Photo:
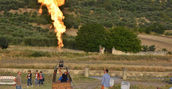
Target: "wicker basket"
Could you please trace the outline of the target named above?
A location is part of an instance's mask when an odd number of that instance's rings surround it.
[[[52,85],[52,89],[73,89],[71,85],[71,82],[66,82],[68,83],[53,83]]]

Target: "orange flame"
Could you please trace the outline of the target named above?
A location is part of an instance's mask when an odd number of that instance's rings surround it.
[[[42,6],[45,5],[46,5],[47,8],[50,15],[51,15],[51,19],[53,20],[53,24],[55,28],[56,35],[58,42],[58,47],[61,48],[64,46],[62,38],[62,34],[66,31],[66,26],[65,26],[63,21],[64,17],[62,12],[59,7],[65,4],[65,0],[38,0],[39,3],[41,3],[40,10],[39,8],[39,13],[42,13]]]

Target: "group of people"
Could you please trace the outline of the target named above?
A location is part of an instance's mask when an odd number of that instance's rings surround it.
[[[44,75],[42,71],[38,72],[38,71],[37,69],[34,76],[35,78],[35,86],[36,86],[40,85],[38,86],[43,85],[44,81],[45,80]],[[16,84],[16,89],[22,89],[22,85],[21,87],[22,83],[21,76],[21,72],[18,72],[15,80]],[[32,82],[32,78],[33,76],[31,70],[29,70],[26,77],[27,79],[27,87],[32,86],[33,86]]]
[[[60,68],[59,71],[60,76],[58,80],[58,82],[64,83],[65,82],[71,82],[72,81],[70,76],[68,72],[66,70],[63,74]]]
[[[110,83],[110,75],[107,73],[109,72],[107,68],[105,71],[104,69],[104,73],[106,74],[103,75],[102,82],[102,89],[108,89],[110,86],[111,88]],[[35,74],[34,78],[35,76],[35,86],[42,85],[43,85],[44,80],[44,78],[45,80],[44,75],[42,71],[38,72],[38,70],[36,70]],[[71,82],[72,81],[70,76],[68,72],[67,71],[63,73],[62,74],[61,70],[59,70],[60,75],[61,75],[59,79],[58,78],[58,82],[64,83],[65,82]],[[15,80],[16,82],[16,89],[22,89],[22,85],[21,87],[22,83],[21,76],[21,72],[18,72],[18,73]],[[26,77],[27,77],[27,87],[32,86],[33,86],[32,83],[32,78],[33,76],[31,70],[29,70]]]

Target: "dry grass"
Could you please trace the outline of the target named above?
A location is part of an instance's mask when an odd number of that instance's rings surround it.
[[[67,49],[57,50],[56,47],[30,47],[20,46],[22,47],[16,46],[11,46],[9,49],[5,50],[0,50],[0,53],[2,60],[0,60],[0,67],[5,68],[20,68],[47,69],[51,69],[57,64],[59,60],[63,59],[65,61],[65,65],[67,65],[72,69],[85,69],[83,68],[88,67],[93,70],[95,70],[93,69],[99,70],[103,69],[105,67],[114,70],[119,70],[117,71],[123,70],[124,66],[127,70],[132,71],[150,71],[161,72],[172,71],[172,56],[129,56],[123,55],[119,56],[110,54],[100,55],[97,53],[86,53],[82,51],[79,51]]]
[[[141,40],[143,45],[155,45],[158,51],[159,50],[163,50],[161,49],[165,48],[169,51],[172,51],[172,37],[165,37],[161,36],[147,35],[143,34],[145,35],[141,34],[140,33],[139,37]]]

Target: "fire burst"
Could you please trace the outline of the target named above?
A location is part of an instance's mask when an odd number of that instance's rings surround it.
[[[47,8],[50,15],[51,15],[51,19],[53,20],[53,24],[55,29],[56,35],[58,42],[58,47],[61,48],[64,46],[62,38],[62,34],[66,31],[66,26],[65,26],[63,21],[64,17],[62,12],[59,7],[65,4],[65,0],[38,0],[39,3],[41,3],[41,6],[39,10],[39,13],[42,13],[42,6],[45,5],[46,5]]]

